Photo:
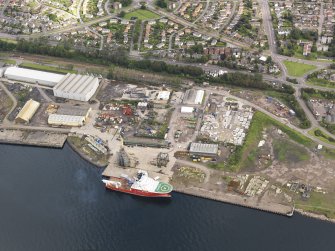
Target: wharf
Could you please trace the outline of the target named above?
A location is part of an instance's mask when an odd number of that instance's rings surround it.
[[[6,130],[0,131],[0,143],[8,144],[25,145],[36,146],[47,147],[58,148],[62,148],[67,138],[67,134],[63,133],[50,132],[38,131],[25,130],[19,129],[21,130],[4,129]]]
[[[178,188],[174,187],[174,191],[177,192],[186,194],[198,197],[209,199],[226,203],[258,210],[281,215],[286,216],[293,216],[294,207],[277,203],[273,203],[257,202],[253,200],[249,200],[246,198],[236,195],[226,193],[218,192],[213,192],[205,189],[193,187],[183,188]]]

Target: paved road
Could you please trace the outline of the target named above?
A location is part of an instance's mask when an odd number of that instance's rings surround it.
[[[324,134],[329,135],[329,132],[321,126],[309,109],[304,101],[301,96],[301,88],[312,88],[320,90],[329,91],[334,91],[334,89],[325,87],[313,86],[313,87],[306,84],[306,79],[308,75],[313,72],[329,66],[333,62],[329,61],[313,61],[293,58],[277,54],[276,39],[271,18],[270,9],[268,4],[268,0],[258,1],[261,5],[263,18],[263,22],[265,33],[267,34],[270,52],[270,54],[274,62],[278,64],[282,72],[281,81],[292,86],[295,90],[295,97],[300,105],[304,111],[312,126],[312,128],[317,128],[321,130]],[[305,74],[303,77],[297,78],[299,84],[297,85],[291,83],[286,81],[288,74],[287,70],[283,62],[285,60],[312,65],[316,66],[316,69]],[[307,131],[311,129],[303,130],[298,130],[308,136]],[[326,145],[321,141],[315,139],[317,138],[311,137],[316,141],[321,144]],[[335,147],[328,144],[328,147],[334,148]],[[269,78],[269,76],[264,76],[264,79]]]
[[[172,44],[173,38],[175,34],[175,32],[171,33],[171,34],[169,38],[169,42],[168,49],[170,52],[172,49]]]
[[[211,91],[225,96],[228,97],[233,98],[256,109],[264,113],[270,117],[284,124],[294,130],[300,133],[314,141],[325,146],[329,148],[335,149],[335,145],[329,144],[322,141],[315,137],[308,134],[308,130],[299,128],[289,123],[286,119],[282,118],[280,118],[269,112],[263,108],[250,102],[233,95],[227,92],[222,90],[218,90],[218,88],[208,88],[207,91]]]
[[[198,22],[204,15],[207,11],[209,6],[209,3],[212,1],[210,0],[206,0],[206,4],[205,7],[201,13],[193,22],[194,23]]]
[[[237,0],[233,1],[233,6],[232,11],[226,22],[224,23],[218,31],[221,33],[229,24],[233,19],[235,17],[237,6],[241,5],[240,4],[240,1],[242,0]]]
[[[106,12],[108,15],[112,15],[112,13],[110,11],[110,0],[107,0],[105,3],[104,8]]]
[[[164,16],[174,21],[175,22],[187,27],[191,28],[205,35],[216,38],[220,40],[224,41],[242,48],[249,48],[249,45],[243,42],[235,40],[226,36],[221,35],[217,32],[215,31],[211,31],[203,29],[201,29],[195,24],[191,22],[189,22],[182,18],[174,14],[158,8],[148,5],[148,9],[162,16]]]

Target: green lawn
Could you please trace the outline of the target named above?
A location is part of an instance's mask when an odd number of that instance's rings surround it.
[[[16,61],[11,59],[0,59],[0,61],[1,61],[7,64],[11,65],[15,65],[16,63]]]
[[[17,44],[17,41],[13,39],[7,38],[1,38],[0,40],[5,42],[10,43]]]
[[[23,63],[19,65],[21,66],[20,67],[29,69],[45,71],[55,73],[65,74],[70,73],[77,73],[77,71],[68,69],[54,67],[46,65],[35,64],[31,63]]]
[[[310,85],[314,85],[326,87],[333,88],[335,88],[335,82],[332,82],[325,79],[312,78],[310,79],[306,82],[306,83]]]
[[[131,17],[136,17],[140,20],[155,19],[159,18],[160,16],[150,11],[146,10],[139,9],[132,12],[128,13],[125,15],[125,19],[131,19]]]
[[[305,64],[301,63],[298,63],[290,61],[284,61],[284,63],[288,71],[288,74],[291,76],[296,77],[300,77],[304,75],[308,72],[317,68],[316,66],[312,65]]]
[[[309,134],[317,138],[326,143],[330,144],[335,145],[335,139],[330,136],[326,135],[325,135],[322,131],[320,136],[316,136],[318,135],[314,132],[319,129],[315,128],[313,129],[309,131],[308,130],[308,134]]]

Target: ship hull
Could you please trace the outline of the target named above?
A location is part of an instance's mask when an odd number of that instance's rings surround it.
[[[122,187],[116,188],[116,187],[112,185],[107,185],[106,183],[106,189],[107,189],[120,192],[129,194],[137,196],[145,197],[160,198],[169,198],[172,196],[168,193],[158,193],[143,191],[135,189],[128,189],[120,188]]]

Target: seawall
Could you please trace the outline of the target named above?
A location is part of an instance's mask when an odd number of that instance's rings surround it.
[[[63,148],[65,142],[68,134],[64,133],[48,132],[41,131],[21,130],[7,129],[0,132],[0,143],[7,144],[24,145],[44,147],[59,148]]]
[[[204,189],[192,187],[187,188],[174,188],[175,192],[181,193],[197,197],[209,199],[217,201],[235,205],[248,208],[259,210],[266,212],[277,214],[285,216],[292,216],[294,211],[293,207],[280,204],[271,203],[267,204],[263,203],[253,203],[248,201],[244,198],[240,196],[230,194],[214,192]]]

